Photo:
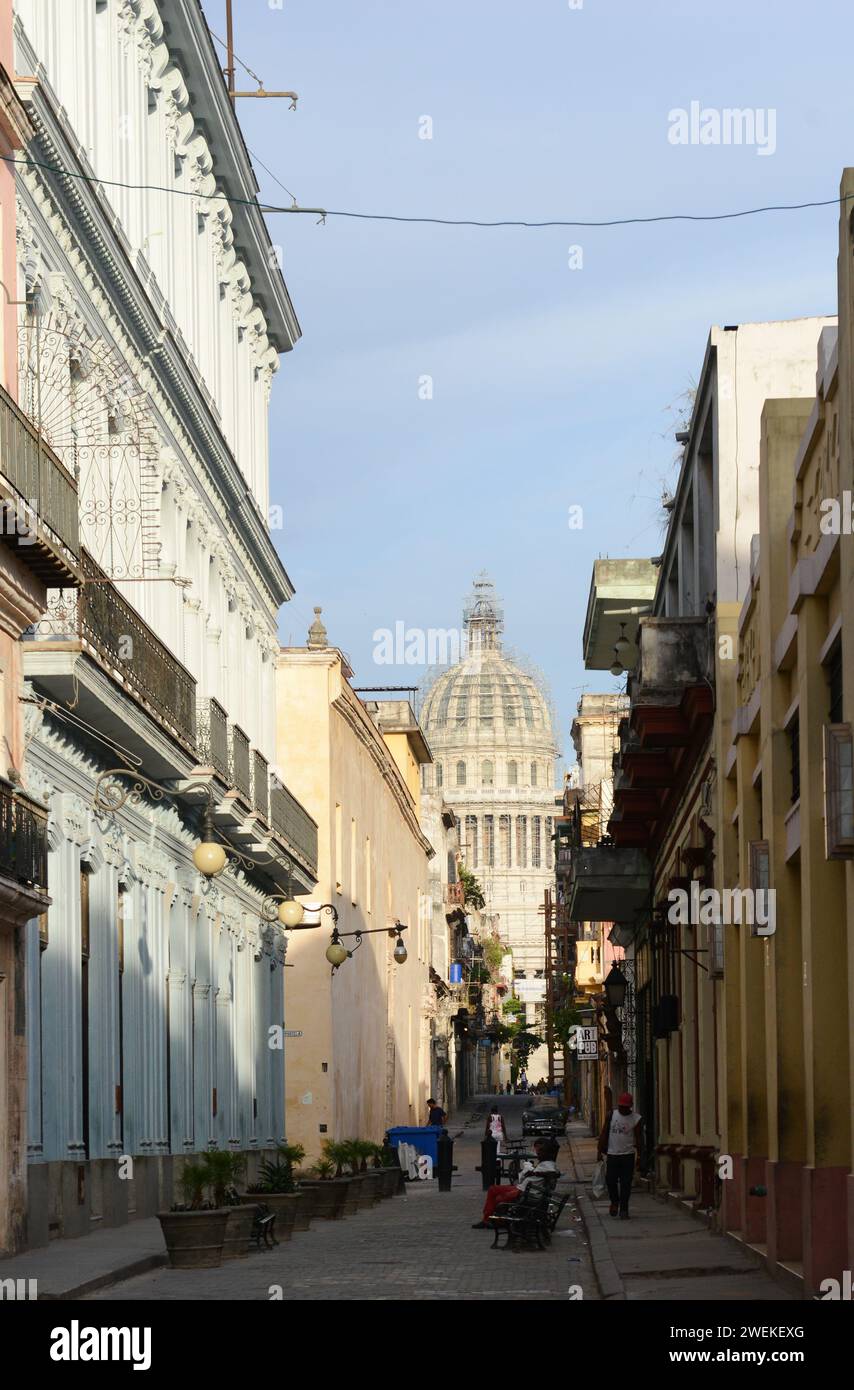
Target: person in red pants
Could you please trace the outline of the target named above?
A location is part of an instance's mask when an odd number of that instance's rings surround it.
[[[560,1146],[554,1139],[535,1141],[534,1148],[537,1158],[537,1163],[524,1165],[517,1184],[493,1184],[487,1191],[482,1218],[479,1222],[473,1223],[472,1229],[483,1229],[487,1227],[488,1219],[494,1212],[498,1204],[518,1200],[534,1177],[557,1172],[556,1161]]]

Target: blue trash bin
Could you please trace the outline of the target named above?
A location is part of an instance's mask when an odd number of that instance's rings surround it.
[[[396,1148],[400,1143],[406,1143],[414,1146],[419,1154],[427,1154],[431,1159],[435,1170],[438,1160],[437,1141],[443,1130],[438,1126],[404,1127],[393,1127],[388,1131],[389,1141],[392,1146]]]

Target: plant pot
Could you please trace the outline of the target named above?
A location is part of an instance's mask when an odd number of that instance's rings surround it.
[[[241,1205],[262,1204],[268,1207],[270,1211],[275,1213],[276,1219],[274,1229],[274,1237],[280,1242],[290,1240],[294,1229],[297,1213],[304,1200],[301,1193],[250,1193],[240,1195]]]
[[[299,1232],[309,1230],[311,1220],[315,1213],[315,1188],[307,1186],[301,1182],[299,1188],[299,1194],[302,1200],[297,1204],[295,1214],[294,1231]]]
[[[391,1191],[387,1191],[387,1185],[384,1176],[384,1171],[380,1168],[368,1169],[367,1177],[374,1193],[374,1199],[375,1203],[391,1195]]]
[[[343,1218],[345,1214],[345,1204],[350,1186],[349,1179],[318,1179],[305,1181],[302,1186],[313,1190],[314,1206],[312,1215],[317,1218],[334,1220]]]
[[[368,1169],[363,1175],[363,1190],[366,1195],[366,1204],[372,1206],[377,1205],[384,1195],[381,1170]]]
[[[222,1252],[222,1262],[239,1259],[244,1259],[248,1257],[252,1227],[256,1212],[257,1202],[250,1205],[239,1205],[229,1208],[229,1212]]]
[[[163,1212],[157,1213],[169,1257],[169,1267],[177,1269],[217,1268],[221,1263],[229,1215],[232,1209],[221,1208],[212,1210],[180,1212]]]
[[[387,1191],[389,1196],[395,1196],[405,1191],[405,1185],[403,1169],[397,1164],[383,1169],[384,1180],[387,1184]]]
[[[360,1175],[352,1175],[344,1180],[347,1184],[347,1192],[345,1197],[343,1210],[345,1217],[359,1213],[360,1205],[362,1184]]]

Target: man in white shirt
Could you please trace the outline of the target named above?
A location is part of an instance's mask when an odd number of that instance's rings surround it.
[[[634,1111],[633,1096],[629,1093],[623,1093],[618,1100],[617,1108],[611,1111],[606,1119],[598,1141],[598,1159],[606,1158],[606,1180],[610,1201],[609,1215],[629,1219],[628,1207],[636,1159],[641,1159],[641,1115]]]

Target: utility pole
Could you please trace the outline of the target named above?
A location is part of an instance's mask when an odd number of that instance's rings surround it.
[[[226,40],[227,64],[223,71],[226,81],[228,96],[233,107],[237,98],[286,98],[290,100],[292,110],[296,109],[298,95],[291,91],[269,91],[265,89],[262,80],[253,73],[249,74],[259,83],[256,91],[236,91],[235,86],[236,73],[233,26],[233,0],[226,0]]]

